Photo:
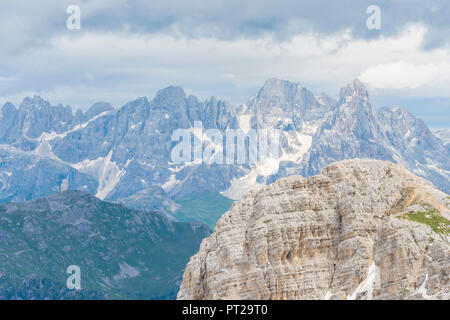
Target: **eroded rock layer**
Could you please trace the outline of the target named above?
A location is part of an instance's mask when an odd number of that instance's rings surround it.
[[[199,252],[191,258],[186,268],[177,299],[448,299],[450,266],[449,251],[449,213],[450,197],[425,180],[414,175],[402,167],[385,161],[355,159],[338,162],[325,168],[321,174],[308,179],[297,176],[288,177],[249,193],[233,206],[217,223],[214,233],[202,242]]]

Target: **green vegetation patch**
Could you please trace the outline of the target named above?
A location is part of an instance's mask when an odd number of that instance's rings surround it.
[[[196,221],[205,223],[212,229],[214,229],[215,224],[222,215],[230,209],[232,204],[234,201],[216,192],[205,192],[207,193],[197,194],[194,193],[174,200],[180,205],[180,209],[175,213],[175,217],[180,221],[189,222]]]
[[[444,199],[446,200],[445,206],[448,207],[450,206],[450,196],[448,196]]]
[[[422,210],[415,212],[406,213],[402,218],[424,224],[429,226],[436,233],[441,233],[445,235],[450,235],[450,221],[442,216],[441,216],[439,211],[430,204],[428,203],[420,203]]]

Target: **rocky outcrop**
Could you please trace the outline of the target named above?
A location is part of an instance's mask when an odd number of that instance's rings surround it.
[[[297,176],[288,177],[249,193],[233,206],[217,223],[214,233],[202,242],[199,252],[191,258],[184,273],[178,299],[449,299],[450,286],[449,227],[450,198],[427,181],[412,174],[401,166],[386,161],[353,159],[338,162],[327,167],[318,175],[307,179]]]

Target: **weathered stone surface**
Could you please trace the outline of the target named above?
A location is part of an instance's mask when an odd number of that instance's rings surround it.
[[[448,229],[436,232],[428,225],[408,220],[406,212],[415,212],[424,205],[436,209],[440,217],[449,218],[449,197],[425,180],[414,175],[402,167],[385,161],[355,159],[338,162],[325,168],[321,174],[308,179],[297,176],[288,177],[249,193],[233,205],[230,211],[223,215],[217,224],[214,233],[202,242],[199,252],[189,260],[177,299],[448,299],[450,266]]]

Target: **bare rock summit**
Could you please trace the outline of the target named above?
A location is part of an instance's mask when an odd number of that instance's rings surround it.
[[[321,174],[305,179],[299,176],[291,176],[249,193],[224,214],[217,224],[214,233],[202,242],[199,252],[191,258],[185,270],[177,299],[450,299],[449,277],[450,271],[449,229],[450,197],[425,180],[414,175],[399,165],[384,161],[355,159],[337,162],[325,168]]]

